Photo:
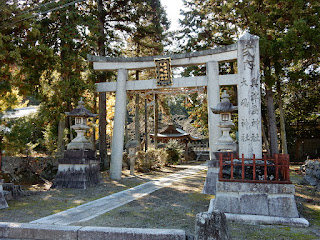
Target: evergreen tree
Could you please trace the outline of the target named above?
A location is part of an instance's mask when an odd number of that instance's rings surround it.
[[[316,73],[319,66],[319,45],[316,43],[320,33],[319,28],[319,1],[290,0],[288,1],[244,0],[240,1],[222,0],[206,0],[202,1],[190,0],[185,0],[184,3],[188,10],[184,12],[185,17],[182,23],[184,29],[181,39],[185,39],[185,48],[191,50],[197,50],[211,48],[217,45],[229,44],[236,40],[243,31],[247,31],[260,37],[261,73],[262,71],[261,79],[264,85],[268,117],[269,127],[269,137],[271,144],[271,153],[278,153],[278,147],[274,98],[274,94],[276,90],[280,100],[282,100],[282,95],[286,88],[282,85],[299,81],[299,74],[306,73],[307,68],[312,70],[307,74],[303,75],[311,81],[319,81],[314,78],[312,78],[310,72]],[[281,123],[282,135],[285,134],[284,127]],[[283,103],[279,101],[279,107]]]
[[[163,51],[163,42],[165,35],[165,31],[169,24],[164,10],[161,5],[159,0],[145,0],[143,1],[135,1],[134,3],[136,11],[133,15],[133,24],[131,30],[129,34],[128,49],[128,55],[136,57],[145,56],[160,55]],[[140,109],[140,105],[144,104],[144,102],[140,102],[140,98],[138,92],[135,96],[135,138],[140,144],[140,120],[139,115]],[[138,69],[135,74],[135,80],[140,80],[140,72]],[[151,72],[143,74],[148,76]]]
[[[30,21],[22,21],[22,19],[26,18],[28,14],[23,14],[20,12],[26,11],[19,3],[19,1],[14,1],[0,1],[0,71],[0,104],[1,102],[0,112],[15,107],[19,103],[21,94],[18,90],[20,85],[20,71],[19,67],[22,61],[21,50],[22,39],[24,38],[29,27]]]

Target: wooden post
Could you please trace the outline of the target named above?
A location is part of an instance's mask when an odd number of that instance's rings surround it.
[[[245,178],[245,173],[244,160],[244,154],[242,154],[242,180],[246,179]]]
[[[156,94],[154,94],[154,145],[156,150],[158,147],[158,140],[157,136],[158,130],[158,119],[159,115],[158,108],[158,95]]]
[[[278,154],[274,154],[275,160],[276,173],[275,174],[275,180],[278,181],[279,180],[279,176],[278,171],[279,171],[278,160]]]
[[[221,153],[219,153],[219,158],[220,166],[219,173],[220,179],[223,179],[223,172],[222,174],[223,166],[223,154]]]
[[[233,154],[232,152],[230,158],[231,162],[230,160],[231,164],[230,168],[231,172],[230,179],[233,179],[233,167],[234,169],[233,162]]]
[[[256,164],[255,159],[256,161],[255,157],[255,154],[253,154],[253,180],[256,180]]]
[[[266,155],[263,156],[264,160],[264,180],[267,180],[267,162]]]
[[[147,100],[145,97],[145,152],[147,152],[148,146],[148,121],[147,116],[148,118],[147,111]]]

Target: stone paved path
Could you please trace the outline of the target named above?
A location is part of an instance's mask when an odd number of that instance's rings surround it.
[[[187,169],[175,173],[163,178],[145,183],[135,187],[98,199],[68,210],[33,221],[30,223],[45,224],[68,225],[77,222],[87,221],[98,216],[130,202],[143,197],[157,190],[167,186],[174,182],[186,177],[190,176],[202,170],[206,169],[206,164],[201,164],[203,165],[192,166]]]

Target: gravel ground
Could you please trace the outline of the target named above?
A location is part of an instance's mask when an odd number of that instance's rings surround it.
[[[174,183],[168,187],[159,190],[143,198],[132,202],[93,219],[87,222],[75,223],[72,225],[93,226],[135,227],[144,228],[169,228],[184,229],[188,234],[192,235],[194,230],[194,222],[196,213],[207,211],[210,200],[213,196],[202,194],[201,193],[207,171],[202,171],[190,177],[186,178]],[[99,186],[85,190],[65,189],[60,189],[48,190],[49,185],[40,185],[28,186],[32,194],[16,200],[9,201],[9,209],[0,210],[0,221],[24,222],[28,222],[93,200],[143,183],[166,175],[184,169],[184,165],[171,168],[165,168],[160,171],[156,171],[149,174],[144,174],[134,177],[128,176],[128,171],[123,171],[123,178],[120,182],[108,180],[108,176],[104,174],[104,182]],[[302,177],[294,172],[292,174],[292,180],[296,185],[296,200],[299,211],[303,216],[309,220],[311,224],[309,228],[303,228],[283,226],[265,225],[256,226],[229,222],[228,225],[233,239],[294,239],[298,240],[303,239],[320,239],[320,194],[314,191],[314,188],[300,184]]]

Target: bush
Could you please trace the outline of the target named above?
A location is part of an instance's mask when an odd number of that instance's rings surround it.
[[[39,139],[40,140],[42,136],[41,130],[38,126],[36,119],[32,116],[28,117],[21,117],[23,118],[9,120],[6,125],[10,130],[4,134],[3,148],[4,148],[6,155],[23,155],[27,156],[32,155],[40,143]]]
[[[162,167],[165,165],[166,156],[166,152],[164,150],[160,149],[150,149],[146,152],[142,151],[138,151],[136,157],[136,163],[137,171],[142,172],[148,172],[151,170]]]
[[[169,165],[173,164],[177,164],[181,158],[181,157],[183,153],[183,149],[181,145],[180,145],[178,141],[174,140],[170,140],[167,144],[167,145],[165,149],[166,153],[167,153],[166,164]]]

